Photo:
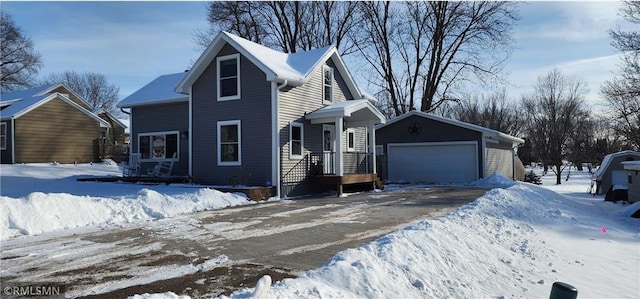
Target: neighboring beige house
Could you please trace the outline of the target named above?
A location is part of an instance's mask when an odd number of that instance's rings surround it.
[[[623,168],[627,171],[628,195],[628,199],[631,203],[635,202],[640,201],[640,160],[638,161],[630,161],[622,162]]]
[[[55,161],[60,163],[89,162],[99,160],[99,144],[103,131],[111,125],[90,111],[93,109],[87,103],[64,84],[42,86],[21,91],[4,93],[0,95],[0,163],[42,163]]]

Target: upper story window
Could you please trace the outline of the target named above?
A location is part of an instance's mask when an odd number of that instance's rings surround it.
[[[217,97],[218,101],[233,100],[240,98],[240,58],[239,54],[233,54],[231,55],[223,56],[216,58],[217,70]]]
[[[171,132],[141,133],[138,136],[139,140],[138,147],[142,160],[160,160],[171,159],[176,152],[177,154],[179,147],[179,143],[178,136],[179,132],[175,131]]]
[[[334,77],[333,68],[324,65],[323,70],[323,101],[326,102],[333,102],[333,85]]]
[[[237,166],[241,165],[241,120],[233,120],[231,121],[219,121],[217,124],[217,135],[218,165],[223,166]]]
[[[290,123],[290,159],[298,159],[302,158],[304,144],[303,129],[303,123]]]
[[[5,150],[6,149],[7,141],[7,124],[6,122],[2,122],[1,124],[0,122],[0,148],[1,150]]]

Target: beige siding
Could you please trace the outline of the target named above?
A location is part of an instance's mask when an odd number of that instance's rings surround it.
[[[55,98],[15,120],[16,163],[31,163],[56,161],[61,163],[86,162],[94,161],[96,157],[96,143],[101,131],[99,123],[94,119],[59,99]]]
[[[496,172],[498,172],[507,177],[513,179],[513,155],[511,150],[509,149],[492,148],[489,144],[487,144],[486,155],[487,162],[486,167],[486,176],[490,176]]]
[[[90,111],[93,111],[94,107],[89,106],[87,103],[74,96],[73,95],[70,91],[65,88],[61,86],[53,90],[51,93],[57,92],[63,94],[67,95],[67,97],[84,108]]]
[[[323,102],[322,98],[323,90],[323,78],[322,67],[318,67],[312,75],[309,82],[301,86],[291,88],[287,87],[280,91],[279,98],[279,119],[281,154],[282,174],[285,174],[301,160],[297,159],[290,159],[289,154],[290,150],[289,145],[289,124],[292,122],[304,123],[304,147],[303,156],[311,152],[316,153],[322,152],[322,124],[313,125],[304,119],[305,115],[326,106]],[[330,60],[325,64],[334,68],[334,81],[333,92],[334,102],[342,102],[353,98],[347,87],[346,83],[334,66],[333,62]],[[347,140],[344,131],[342,135],[343,140]],[[343,142],[344,146],[344,151],[346,151],[346,142]]]

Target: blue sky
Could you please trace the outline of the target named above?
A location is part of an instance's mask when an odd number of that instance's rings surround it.
[[[200,53],[192,38],[197,30],[205,30],[208,26],[206,19],[206,2],[10,2],[4,1],[0,3],[2,10],[12,15],[16,23],[35,43],[36,50],[41,54],[44,65],[39,76],[70,70],[81,72],[88,71],[101,73],[120,88],[120,99],[126,97],[159,75],[184,71],[197,59]],[[519,4],[521,20],[514,27],[515,49],[505,67],[511,84],[507,89],[509,96],[519,99],[521,94],[530,92],[538,77],[556,67],[565,73],[578,76],[586,81],[590,90],[587,100],[598,110],[600,84],[611,77],[619,62],[618,54],[611,45],[607,30],[619,25],[624,28],[629,26],[618,14],[620,2],[602,2],[523,2]],[[357,79],[356,65],[351,70]]]

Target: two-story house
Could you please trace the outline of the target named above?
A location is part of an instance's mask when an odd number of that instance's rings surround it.
[[[219,185],[274,186],[278,196],[290,196],[321,191],[325,185],[342,192],[342,185],[359,183],[372,185],[375,180],[375,125],[386,122],[383,114],[362,94],[334,46],[294,53],[282,53],[228,33],[221,31],[188,72],[161,76],[119,103],[118,107],[131,108],[131,151],[142,153],[143,167],[168,159],[177,151],[176,175],[189,175],[195,183]]]

